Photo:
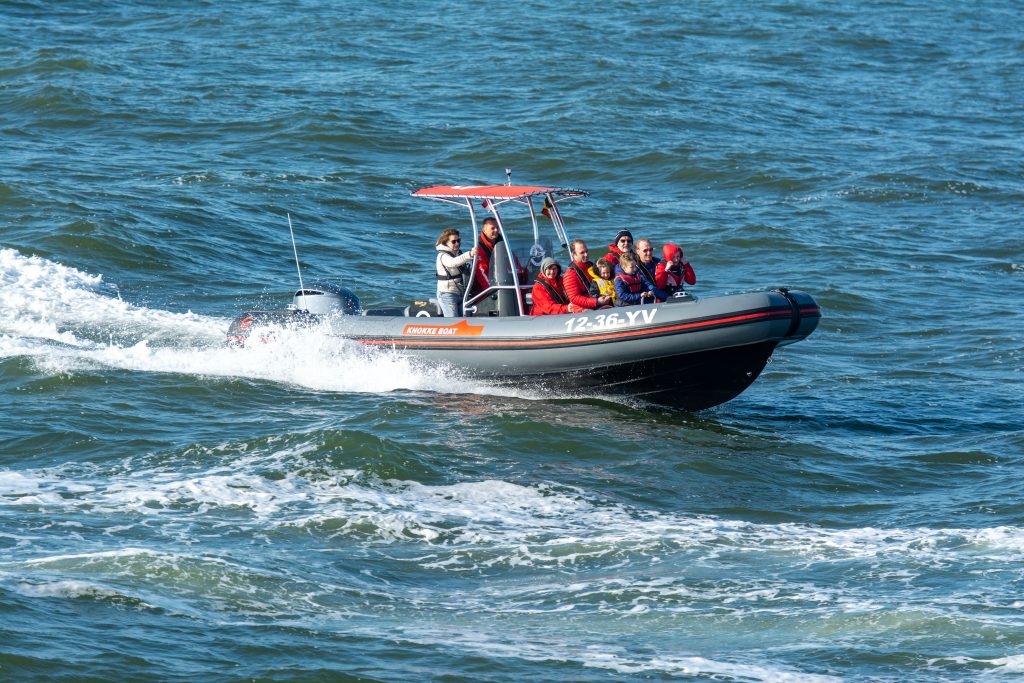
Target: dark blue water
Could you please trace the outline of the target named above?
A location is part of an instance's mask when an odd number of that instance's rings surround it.
[[[528,3],[504,6],[460,2],[355,4],[305,3],[0,3],[0,679],[13,681],[692,680],[767,681],[1014,679],[1024,673],[1024,412],[1021,408],[1024,289],[1024,15],[1018,3]],[[433,238],[463,214],[408,195],[424,185],[502,183],[508,166],[516,182],[582,187],[593,195],[563,209],[571,235],[602,246],[620,229],[683,245],[698,274],[697,296],[786,285],[814,293],[826,316],[810,339],[778,351],[759,381],[733,402],[695,415],[490,386],[308,331],[239,353],[221,345],[230,319],[243,308],[284,306],[296,283],[285,213],[292,213],[305,274],[342,280],[370,307],[431,295]]]

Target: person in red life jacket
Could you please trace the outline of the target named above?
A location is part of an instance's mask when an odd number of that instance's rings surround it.
[[[610,305],[611,297],[605,295],[591,296],[589,292],[592,282],[592,278],[590,274],[593,264],[588,260],[589,254],[588,248],[583,240],[576,239],[571,242],[570,247],[572,261],[562,278],[564,290],[570,302],[582,310],[587,309],[595,309]]]
[[[494,249],[504,249],[503,238],[497,220],[492,217],[488,217],[483,220],[479,237],[478,248],[471,289],[471,294],[476,294],[491,287],[490,272]],[[528,286],[526,268],[520,264],[518,256],[513,254],[516,271],[520,284]]]
[[[490,286],[489,270],[492,256],[494,249],[502,240],[497,221],[494,217],[487,217],[482,224],[479,240],[475,266],[473,276],[473,293],[480,293]]]
[[[541,262],[539,274],[532,289],[533,305],[531,315],[535,316],[553,314],[576,313],[582,310],[569,301],[564,289],[560,275],[561,267],[552,257],[546,257]]]
[[[684,284],[694,285],[696,281],[694,270],[685,257],[683,250],[675,244],[668,243],[663,246],[664,261],[659,263],[655,274],[656,285],[671,295],[684,290]]]
[[[631,254],[624,254],[620,257],[619,264],[615,270],[614,284],[616,295],[616,306],[622,306],[655,302],[655,295],[646,281],[637,272],[636,258]]]
[[[659,287],[656,282],[656,270],[661,261],[653,256],[653,247],[649,239],[645,238],[638,238],[635,243],[635,249],[637,257],[637,272],[647,283],[659,301],[663,301],[667,299],[669,295],[664,289]]]
[[[620,230],[616,235],[613,241],[609,246],[609,253],[602,257],[612,262],[613,265],[617,265],[620,257],[626,253],[632,253],[633,243],[633,237],[630,231],[626,230]]]

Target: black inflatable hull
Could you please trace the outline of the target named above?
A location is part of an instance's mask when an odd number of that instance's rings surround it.
[[[616,365],[566,373],[551,372],[529,377],[531,386],[570,396],[625,397],[680,410],[697,411],[716,406],[735,398],[750,386],[762,372],[776,347],[776,342],[762,342],[740,347],[702,351],[654,360],[645,359]],[[510,386],[523,385],[523,378],[504,378],[504,383]]]

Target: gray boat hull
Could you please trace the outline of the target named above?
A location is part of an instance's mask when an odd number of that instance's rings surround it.
[[[291,314],[293,323],[315,321],[329,325],[330,332],[365,345],[398,350],[428,365],[446,364],[464,375],[504,384],[580,396],[625,396],[661,405],[688,410],[699,410],[721,404],[740,394],[759,376],[776,347],[802,340],[815,330],[822,313],[811,295],[798,291],[774,290],[691,299],[562,315],[452,318],[373,314],[318,316],[295,312],[245,314],[234,321],[228,338],[237,343],[244,340],[261,321],[282,323]],[[248,315],[249,324],[239,329]]]

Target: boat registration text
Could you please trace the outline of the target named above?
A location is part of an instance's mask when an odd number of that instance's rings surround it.
[[[607,314],[600,314],[593,317],[577,317],[567,320],[565,324],[568,332],[579,332],[595,330],[603,330],[641,324],[650,324],[654,319],[658,308],[639,308],[635,310],[630,310]]]

